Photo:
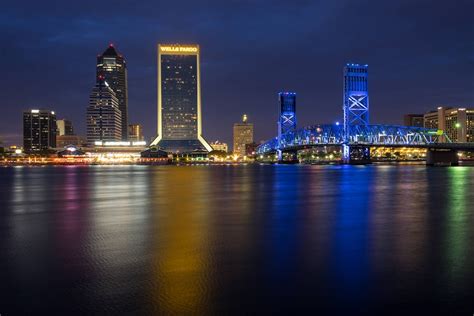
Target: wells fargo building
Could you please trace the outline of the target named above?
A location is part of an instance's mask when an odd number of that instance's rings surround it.
[[[172,153],[188,153],[198,151],[212,151],[211,146],[206,142],[202,136],[201,107],[201,92],[199,50],[199,45],[168,45],[158,44],[158,125],[157,136],[151,145],[156,146],[162,150]]]

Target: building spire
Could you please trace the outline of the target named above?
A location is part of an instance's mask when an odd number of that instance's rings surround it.
[[[118,54],[115,48],[113,43],[110,43],[107,49],[103,52],[102,56],[106,56],[113,57],[118,56]]]

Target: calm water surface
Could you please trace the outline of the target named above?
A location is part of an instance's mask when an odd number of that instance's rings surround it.
[[[154,166],[24,167],[0,168],[0,312],[1,316],[30,313],[97,314],[145,314],[158,313],[235,314],[243,312],[262,314],[309,312],[324,314],[427,314],[472,315],[474,311],[474,167],[430,168],[423,166],[297,166]]]

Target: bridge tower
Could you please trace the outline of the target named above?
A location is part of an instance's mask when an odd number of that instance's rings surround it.
[[[287,132],[296,129],[296,93],[292,92],[281,92],[278,94],[279,104],[279,108],[278,131],[278,148],[280,143],[282,135]],[[277,150],[278,156],[278,160],[281,161],[282,159],[282,154],[280,149]]]
[[[347,163],[350,160],[351,150],[348,145],[351,140],[350,138],[351,132],[351,126],[356,125],[369,125],[369,105],[368,82],[368,64],[364,65],[349,63],[344,67],[343,98],[343,108],[344,122],[343,131],[344,135],[343,158]]]

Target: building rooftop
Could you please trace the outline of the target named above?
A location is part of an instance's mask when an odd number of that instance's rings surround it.
[[[103,56],[114,56],[112,57],[118,56],[118,54],[113,44],[110,44],[108,48],[106,49],[102,55]]]

